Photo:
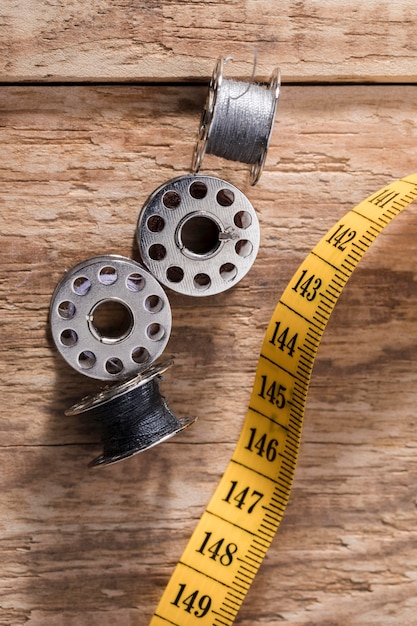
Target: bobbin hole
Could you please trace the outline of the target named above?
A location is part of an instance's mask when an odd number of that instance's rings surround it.
[[[194,285],[197,290],[205,290],[209,288],[211,284],[211,280],[209,276],[207,274],[203,273],[199,273],[194,276],[194,277],[193,281]]]
[[[145,280],[143,276],[141,274],[137,273],[132,273],[127,277],[126,281],[126,285],[129,290],[134,292],[138,292],[142,290],[145,286]]]
[[[152,313],[157,313],[161,311],[164,305],[163,301],[159,296],[155,295],[151,295],[146,298],[146,299],[144,304],[147,311],[151,312]]]
[[[60,340],[63,345],[67,347],[71,347],[75,345],[78,341],[78,336],[76,332],[72,329],[66,329],[61,333],[60,338]]]
[[[78,362],[81,369],[87,370],[93,368],[96,363],[96,357],[94,353],[90,351],[84,351],[82,352],[81,352],[78,358]]]
[[[147,349],[141,346],[138,346],[132,351],[131,356],[132,360],[136,363],[138,364],[142,364],[146,363],[149,359],[150,355]]]
[[[164,194],[164,195],[162,199],[162,202],[166,208],[171,209],[177,209],[181,202],[181,198],[180,194],[175,191],[169,191]]]
[[[217,201],[220,205],[224,207],[228,207],[232,205],[234,203],[235,197],[235,196],[232,190],[225,188],[223,188],[218,192],[216,197]]]
[[[101,268],[99,272],[99,280],[102,284],[107,285],[111,285],[115,283],[117,281],[118,277],[117,271],[114,267],[108,266]]]
[[[165,220],[160,216],[155,214],[155,215],[150,216],[147,221],[147,227],[151,232],[156,233],[161,233],[164,228],[165,224]]]
[[[173,283],[178,283],[182,281],[184,277],[184,271],[181,267],[177,266],[171,266],[167,268],[166,272],[166,276],[169,281]]]
[[[203,199],[207,194],[208,189],[206,184],[200,181],[195,181],[190,185],[189,192],[191,196],[195,199]]]
[[[100,341],[107,344],[116,343],[126,338],[130,333],[133,327],[133,315],[131,310],[123,303],[117,300],[110,299],[99,302],[92,310],[88,318],[89,327],[94,336]]]
[[[148,251],[149,257],[154,260],[159,261],[164,259],[166,255],[166,248],[161,244],[153,244],[149,247]]]
[[[73,282],[73,283],[72,287],[74,292],[78,295],[82,296],[87,295],[91,288],[92,284],[90,280],[86,277],[84,276],[80,276],[82,277],[77,277]]]
[[[116,357],[111,357],[106,361],[105,368],[108,373],[112,375],[116,375],[120,373],[124,368],[123,362],[118,358]]]
[[[64,301],[59,303],[58,308],[58,315],[63,319],[69,320],[73,318],[74,317],[76,312],[76,308],[73,302],[69,301]]]
[[[152,323],[147,327],[146,332],[149,339],[153,341],[157,341],[161,340],[164,336],[165,334],[165,330],[163,326],[157,323]]]
[[[234,264],[230,263],[224,263],[220,268],[219,272],[222,279],[227,282],[227,281],[231,281],[235,279],[238,271],[236,266]]]
[[[237,241],[235,246],[235,250],[238,255],[244,258],[249,257],[253,250],[253,246],[252,243],[248,240],[242,239],[238,241]]]
[[[240,211],[234,215],[234,222],[237,227],[239,228],[246,229],[251,226],[252,222],[252,218],[249,212],[245,211]]]
[[[209,255],[216,251],[220,244],[219,238],[220,230],[216,222],[209,217],[202,215],[192,215],[185,220],[180,230],[179,234],[180,244],[190,252],[196,255],[203,256]]]

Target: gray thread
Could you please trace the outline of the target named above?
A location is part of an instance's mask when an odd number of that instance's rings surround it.
[[[218,89],[216,102],[207,143],[206,152],[232,161],[250,164],[255,164],[259,162],[268,145],[275,107],[275,91],[268,88],[252,82],[248,84],[241,81],[223,79]]]

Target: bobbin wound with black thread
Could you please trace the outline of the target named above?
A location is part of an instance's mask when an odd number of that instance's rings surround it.
[[[208,296],[222,292],[236,285],[247,273],[255,260],[259,248],[260,230],[256,212],[246,196],[238,189],[226,181],[216,177],[199,175],[185,175],[169,181],[155,190],[145,203],[139,216],[137,228],[137,239],[142,261],[150,272],[164,285],[177,292],[192,296]]]
[[[107,388],[95,395],[86,397],[66,411],[66,416],[73,416],[83,414],[98,421],[102,428],[103,453],[91,462],[89,466],[109,465],[128,458],[146,450],[172,437],[192,424],[197,418],[177,418],[168,406],[160,391],[160,380],[163,373],[173,364],[172,360],[154,365],[135,377]]]
[[[202,165],[205,153],[210,154],[232,161],[250,164],[250,181],[253,186],[257,183],[263,170],[275,120],[280,88],[280,70],[275,68],[266,84],[257,83],[252,80],[248,81],[225,79],[224,74],[224,66],[229,59],[218,58],[210,81],[208,93],[202,115],[192,161],[192,172],[198,173]]]

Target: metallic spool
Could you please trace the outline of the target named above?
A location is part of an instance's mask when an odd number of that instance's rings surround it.
[[[227,116],[233,109],[233,101],[229,101],[230,106],[224,119],[222,119],[218,109],[219,94],[228,81],[224,77],[224,65],[231,59],[219,58],[212,73],[205,105],[201,117],[199,129],[191,166],[192,172],[198,173],[202,165],[205,154],[213,154],[231,160],[237,160],[250,164],[250,181],[252,186],[258,182],[263,170],[271,137],[277,109],[281,80],[279,68],[275,68],[272,73],[268,82],[263,88],[271,94],[268,117],[265,127],[259,129],[260,134],[256,140],[260,142],[256,158],[249,160],[236,158],[236,145],[242,149],[242,155],[245,151],[245,128],[239,130],[233,139],[220,146],[216,147],[211,140],[211,132],[215,123],[227,126],[228,122]],[[247,97],[248,114],[242,122],[248,124],[248,118],[256,119],[256,105],[253,111],[250,110],[250,97]],[[242,88],[241,95],[249,94],[251,86],[259,88],[258,84],[251,82],[246,83],[241,81]],[[254,98],[253,103],[257,104]]]
[[[58,350],[65,360],[77,371],[92,378],[110,381],[126,379],[149,367],[162,353],[170,336],[172,319],[169,301],[162,287],[149,272],[136,262],[121,256],[113,255],[102,255],[81,262],[68,271],[57,284],[51,300],[50,311],[50,322],[53,338]]]
[[[89,466],[109,465],[121,461],[146,450],[172,437],[194,423],[197,418],[177,418],[169,408],[164,398],[159,391],[159,380],[164,372],[172,365],[172,359],[165,362],[153,365],[141,373],[126,381],[117,383],[93,395],[84,398],[65,412],[68,417],[82,414],[100,421],[103,429],[102,433],[103,453],[91,462]]]
[[[162,284],[180,293],[193,296],[208,296],[222,292],[236,285],[247,273],[255,260],[259,248],[260,232],[257,216],[253,206],[241,191],[229,183],[216,177],[197,175],[185,175],[169,181],[156,189],[146,202],[139,216],[137,228],[137,239],[143,263]]]

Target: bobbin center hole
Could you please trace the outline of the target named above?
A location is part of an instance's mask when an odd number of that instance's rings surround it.
[[[210,257],[217,251],[221,243],[219,236],[222,230],[220,225],[213,217],[203,214],[189,214],[183,219],[178,232],[179,247],[185,253],[189,252],[192,256],[205,257]]]
[[[98,302],[92,309],[88,317],[88,322],[90,330],[95,337],[101,342],[107,344],[112,344],[120,342],[130,334],[133,328],[134,320],[132,311],[126,304],[116,299],[108,299]]]

